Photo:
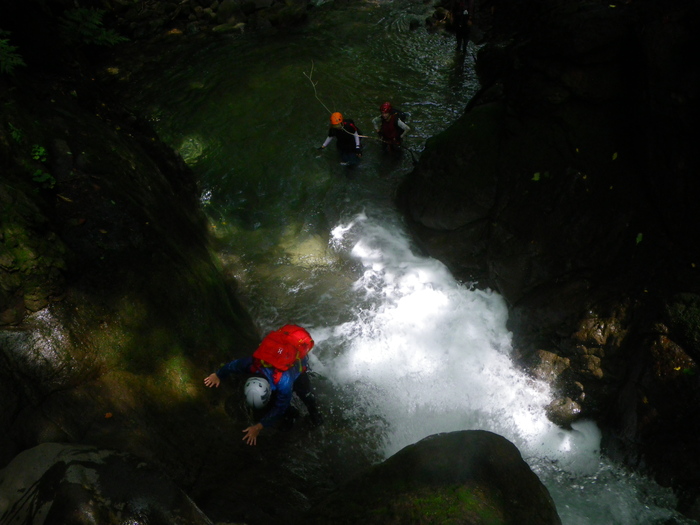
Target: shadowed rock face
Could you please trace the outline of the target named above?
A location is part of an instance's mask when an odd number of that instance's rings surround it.
[[[423,523],[428,524],[452,523],[481,524],[544,525],[561,523],[548,491],[524,461],[516,447],[503,437],[484,431],[461,431],[431,436],[405,448],[387,460],[352,481],[318,505],[303,519],[302,523],[325,524],[329,523],[344,524],[370,523],[383,524]]]
[[[653,261],[645,255],[644,246],[655,243],[657,248],[668,248],[668,236],[692,250],[698,211],[690,205],[700,192],[690,132],[693,126],[685,112],[697,111],[693,81],[685,80],[685,70],[669,71],[673,50],[695,39],[689,26],[676,18],[684,16],[684,9],[664,14],[675,30],[653,23],[659,12],[632,8],[612,9],[608,4],[574,3],[565,8],[541,0],[527,5],[535,13],[521,22],[527,34],[515,33],[508,42],[489,42],[480,50],[476,67],[483,85],[464,115],[444,132],[429,140],[418,168],[405,180],[400,199],[419,237],[433,253],[441,254],[461,278],[478,278],[481,284],[496,286],[513,305],[553,279],[576,275],[591,278],[605,272],[627,272],[632,263],[645,265]],[[508,1],[496,6],[496,13],[506,18],[512,5]]]
[[[114,525],[126,523],[147,523],[153,525],[208,525],[212,523],[167,476],[137,458],[125,453],[82,446],[46,443],[19,454],[5,469],[0,470],[0,519],[6,523],[61,524],[89,524]]]
[[[414,523],[437,524],[446,523],[534,525],[556,525],[561,523],[548,491],[526,464],[515,446],[503,437],[484,431],[463,431],[431,436],[402,450],[381,464],[369,470],[326,499],[308,514],[300,517],[288,512],[283,519],[287,523],[371,523],[394,524]],[[43,524],[99,524],[146,523],[153,525],[204,525],[212,523],[179,487],[160,470],[127,453],[87,446],[52,443],[45,443],[21,453],[0,472],[0,518],[9,522]],[[262,507],[253,523],[279,522],[262,513]]]
[[[236,297],[234,284],[221,273],[210,247],[205,216],[199,207],[195,178],[179,157],[163,145],[145,123],[128,114],[109,97],[98,103],[96,91],[78,88],[79,96],[67,94],[58,80],[38,87],[27,79],[23,90],[8,90],[14,102],[0,107],[0,120],[12,123],[23,135],[12,138],[4,126],[0,131],[0,159],[3,169],[0,251],[9,247],[12,254],[0,261],[0,293],[0,310],[14,314],[0,317],[13,324],[0,332],[0,465],[7,464],[16,453],[45,441],[90,443],[106,448],[124,448],[131,453],[168,462],[173,477],[189,477],[193,469],[178,462],[184,450],[198,449],[206,456],[206,439],[194,448],[186,430],[208,405],[200,380],[228,358],[250,354],[258,342],[255,325]],[[32,144],[45,144],[48,153],[44,168],[55,178],[53,187],[40,187],[27,173]],[[26,299],[41,294],[45,301],[35,304]],[[12,297],[9,306],[1,300]]]
[[[458,278],[500,291],[510,304],[516,357],[538,377],[549,381],[560,395],[550,408],[551,420],[566,425],[580,417],[595,418],[603,428],[605,449],[614,456],[651,470],[663,484],[675,485],[687,511],[700,490],[697,480],[700,424],[694,414],[700,398],[696,377],[699,353],[697,309],[699,295],[700,177],[695,137],[699,112],[700,72],[697,63],[680,58],[699,43],[695,27],[700,14],[697,2],[579,2],[541,0],[521,5],[517,2],[481,3],[476,22],[486,29],[486,45],[480,50],[476,67],[483,86],[456,123],[428,142],[419,164],[400,188],[399,201],[417,238],[428,252],[449,266]]]

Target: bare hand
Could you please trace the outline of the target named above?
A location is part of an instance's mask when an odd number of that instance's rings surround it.
[[[204,382],[205,386],[210,387],[219,387],[220,383],[220,379],[217,375],[216,373],[212,373],[204,379]]]
[[[245,434],[242,439],[246,441],[247,444],[252,446],[256,445],[257,441],[257,437],[263,428],[263,425],[260,423],[258,423],[243,430]]]

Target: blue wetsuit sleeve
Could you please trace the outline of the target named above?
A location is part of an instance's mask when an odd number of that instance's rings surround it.
[[[253,362],[253,358],[251,356],[235,360],[228,363],[219,369],[216,374],[220,379],[224,379],[233,373],[241,374],[248,373],[251,371],[250,369]]]
[[[292,401],[294,377],[290,374],[285,372],[276,387],[276,392],[274,406],[261,418],[260,423],[265,427],[275,426],[281,419],[289,407]]]

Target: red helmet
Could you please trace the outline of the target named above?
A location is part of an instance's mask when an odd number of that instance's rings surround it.
[[[385,102],[381,104],[380,108],[380,112],[383,113],[387,113],[391,112],[392,108],[392,106],[390,102]]]

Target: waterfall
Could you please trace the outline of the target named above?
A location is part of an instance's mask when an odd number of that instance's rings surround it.
[[[565,524],[654,523],[672,517],[673,496],[670,492],[610,464],[600,454],[600,432],[593,421],[577,421],[571,430],[562,429],[546,419],[545,406],[553,399],[547,385],[526,375],[510,360],[511,336],[506,327],[508,311],[504,300],[495,292],[479,290],[456,281],[440,261],[413,254],[407,236],[395,225],[378,222],[362,212],[347,223],[336,226],[332,232],[332,249],[346,252],[363,267],[352,288],[358,303],[353,320],[314,330],[320,346],[343,349],[333,355],[318,354],[313,366],[354,400],[346,417],[376,436],[385,457],[433,433],[479,428],[501,434],[517,445],[526,460],[550,490]]]

